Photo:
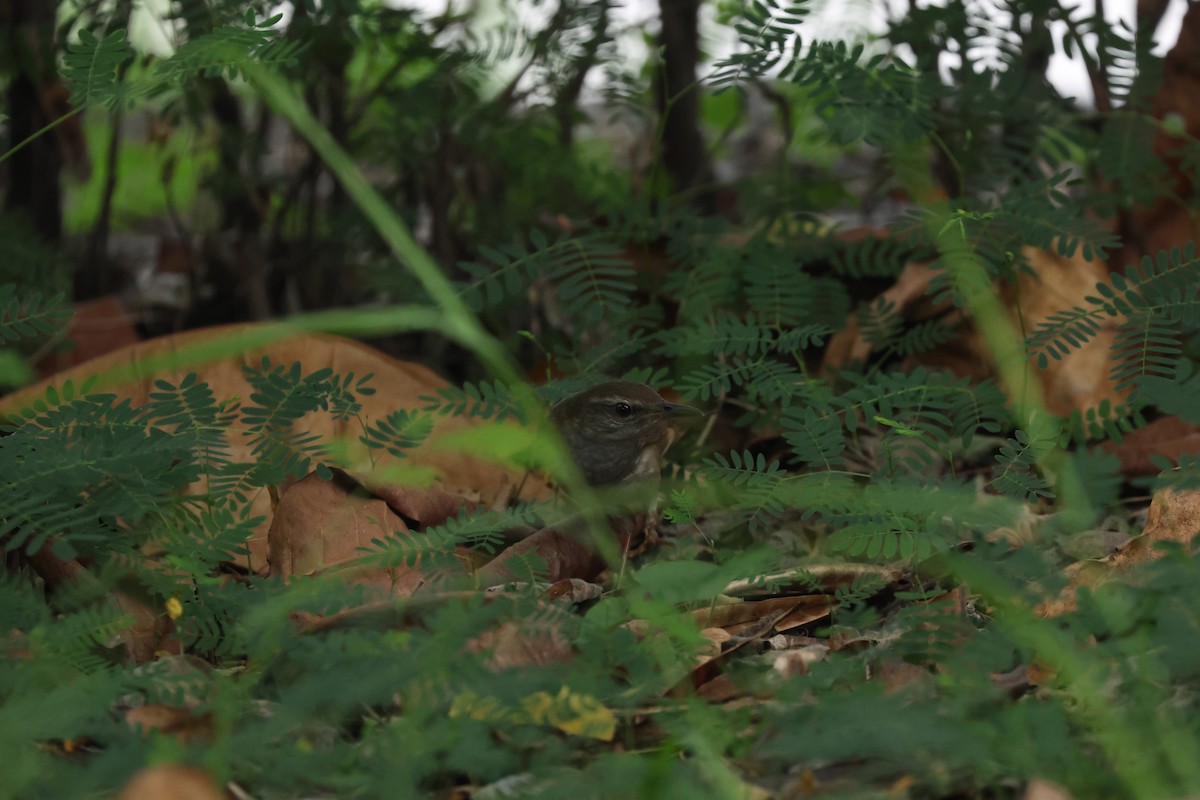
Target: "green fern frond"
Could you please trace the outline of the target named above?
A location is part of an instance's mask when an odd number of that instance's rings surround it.
[[[1047,177],[1016,182],[1001,196],[983,206],[983,210],[990,215],[982,230],[984,236],[980,244],[989,244],[1001,253],[1020,250],[1022,245],[1048,251],[1056,251],[1065,257],[1073,257],[1078,248],[1085,260],[1106,259],[1109,253],[1121,246],[1120,238],[1078,204],[1071,201],[1068,190],[1079,181],[1068,168]],[[996,265],[1005,259],[994,257],[990,261]]]
[[[428,414],[401,409],[394,412],[385,418],[367,426],[359,439],[364,444],[373,449],[384,449],[390,454],[398,458],[405,458],[408,451],[416,447],[428,437],[433,427],[433,418]]]
[[[1123,479],[1120,460],[1115,454],[1096,448],[1079,450],[1071,454],[1070,460],[1080,484],[1087,493],[1088,507],[1094,510],[1096,518],[1102,517],[1118,502]],[[1090,524],[1096,520],[1086,520]]]
[[[1192,328],[1200,321],[1200,260],[1196,260],[1194,242],[1184,247],[1160,252],[1155,259],[1146,255],[1138,265],[1131,265],[1124,273],[1112,272],[1106,282],[1096,284],[1096,295],[1085,298],[1088,305],[1057,314],[1039,325],[1027,341],[1027,348],[1043,369],[1051,357],[1059,359],[1094,336],[1105,320],[1124,316],[1127,320],[1118,328],[1118,341],[1113,345],[1120,361],[1113,373],[1123,386],[1133,385],[1143,375],[1169,376],[1167,353],[1178,352],[1179,327]]]
[[[775,350],[783,354],[792,355],[809,348],[821,346],[834,333],[834,329],[829,326],[821,324],[809,324],[790,328],[785,330],[780,333],[775,343]]]
[[[1140,314],[1126,320],[1118,327],[1112,350],[1115,361],[1110,377],[1115,383],[1118,392],[1140,384],[1147,377],[1169,379],[1174,376],[1177,364],[1182,352],[1182,342],[1177,326],[1148,314]]]
[[[861,328],[864,340],[874,348],[883,347],[893,339],[900,331],[903,325],[903,319],[895,303],[881,297],[858,312],[858,321]]]
[[[479,548],[489,552],[496,552],[503,541],[503,532],[540,524],[539,505],[531,503],[524,503],[513,507],[499,510],[463,511],[439,525],[419,531],[408,531],[391,537],[374,539],[364,553],[366,563],[383,568],[416,567],[419,560],[422,570],[434,567],[453,567],[456,563],[454,548],[459,546]]]
[[[259,27],[221,27],[186,42],[171,56],[160,64],[152,77],[155,81],[170,85],[177,85],[196,76],[238,78],[245,66],[252,63],[266,66],[285,67],[295,64],[298,56],[307,45],[301,41],[286,41],[279,33],[264,25]]]
[[[1084,413],[1077,409],[1073,411],[1066,424],[1072,441],[1077,444],[1106,439],[1119,443],[1123,440],[1123,436],[1146,424],[1143,413],[1145,402],[1137,402],[1115,406],[1106,398],[1096,407],[1090,408]],[[1149,388],[1157,379],[1145,378],[1142,382],[1142,399],[1157,404],[1158,396],[1156,390]],[[1163,399],[1178,400],[1188,396],[1187,405],[1193,405],[1189,395],[1175,396],[1170,389],[1164,388]]]
[[[580,375],[594,375],[610,373],[629,361],[644,350],[648,340],[644,332],[627,316],[623,319],[618,319],[613,326],[615,331],[629,330],[628,335],[614,335],[597,345],[577,348],[580,352],[573,352],[559,355],[559,362],[570,368],[570,372]],[[642,381],[654,385],[653,381]]]
[[[814,298],[815,279],[792,260],[779,251],[762,253],[753,270],[747,270],[742,276],[746,304],[753,309],[764,324],[780,328],[788,328],[810,322],[817,305]]]
[[[148,515],[156,514],[166,500],[197,477],[198,469],[187,440],[147,424],[145,412],[132,408],[128,399],[117,404],[113,395],[90,395],[26,414],[22,423],[0,438],[0,478],[9,488],[5,510],[0,511],[0,536],[11,535],[4,544],[9,549],[24,547],[29,553],[39,548],[52,536],[57,536],[64,552],[84,543],[100,541],[116,533],[121,524],[134,525]]]
[[[686,321],[693,321],[698,324],[707,317],[739,305],[743,299],[743,280],[739,277],[743,270],[747,252],[714,245],[705,251],[693,254],[686,251],[673,256],[682,264],[689,265],[689,269],[672,270],[664,280],[663,290],[666,295],[678,299]]]
[[[1145,256],[1137,267],[1129,267],[1124,274],[1114,273],[1110,276],[1111,290],[1107,284],[1098,284],[1097,289],[1104,301],[1109,301],[1118,312],[1125,314],[1151,313],[1167,322],[1192,327],[1200,323],[1200,262],[1195,253],[1195,241],[1190,241],[1184,247],[1158,252],[1156,259]]]
[[[721,484],[726,491],[733,489],[734,498],[733,508],[739,511],[752,530],[756,530],[769,520],[778,517],[788,510],[791,498],[787,490],[788,477],[776,461],[768,463],[761,453],[756,455],[749,452],[732,451],[727,456],[720,454],[705,460],[700,472],[701,477]]]
[[[802,410],[792,409],[785,413],[782,422],[785,440],[792,446],[796,458],[809,465],[826,470],[833,470],[841,467],[846,444],[840,419],[835,415],[818,413],[813,407],[807,407]]]
[[[687,400],[706,402],[731,392],[736,387],[744,390],[747,396],[778,406],[787,406],[805,391],[807,378],[795,368],[782,362],[769,359],[752,360],[735,358],[727,362],[711,364],[700,367],[680,379],[677,386]]]
[[[1023,430],[1017,430],[996,455],[991,486],[1003,495],[1023,499],[1029,502],[1054,499],[1056,495],[1047,480],[1036,472],[1036,463],[1056,447],[1059,437],[1047,434],[1041,437],[1032,437]]]
[[[125,96],[126,86],[117,80],[120,68],[134,57],[134,52],[126,38],[126,32],[122,29],[114,30],[100,40],[88,29],[80,29],[78,43],[68,44],[63,59],[62,78],[71,91],[70,103],[76,107],[98,104],[113,105]]]
[[[1152,147],[1146,147],[1145,143],[1155,138],[1155,122],[1142,113],[1124,109],[1114,112],[1103,121],[1096,147],[1095,165],[1108,182],[1109,190],[1100,194],[1099,200],[1122,209],[1137,205],[1150,205],[1169,188],[1170,176],[1163,161]],[[1107,210],[1102,204],[1101,211]]]
[[[932,106],[940,90],[900,62],[890,62],[886,54],[879,54],[866,58],[864,44],[849,45],[839,42],[814,42],[803,56],[792,61],[784,71],[784,77],[799,85],[811,87],[817,92],[817,110],[825,115],[837,142],[848,143],[861,139],[875,146],[902,145],[913,141],[933,130],[938,119]]]
[[[462,388],[451,386],[438,388],[435,395],[424,395],[419,398],[425,403],[424,410],[441,415],[447,415],[477,417],[484,419],[494,419],[498,422],[511,418],[522,420],[523,414],[506,386],[497,382],[480,381],[479,383],[467,382]]]
[[[80,673],[90,673],[110,667],[120,657],[119,636],[132,624],[132,618],[126,614],[114,603],[99,602],[60,617],[54,625],[48,625],[35,629],[31,634],[33,639],[59,659]]]
[[[44,300],[39,292],[34,292],[18,297],[16,284],[0,284],[0,339],[9,342],[56,334],[66,323],[74,313],[65,303],[65,298],[62,292]]]
[[[710,318],[693,320],[690,324],[661,329],[652,337],[659,343],[654,354],[675,357],[713,355],[754,357],[776,352],[791,355],[808,348],[821,345],[833,332],[831,326],[815,323],[781,329],[776,326],[760,320],[757,314],[751,313],[743,317],[727,311],[717,311]]]
[[[918,322],[891,339],[887,344],[887,349],[904,358],[933,351],[960,338],[962,334],[960,319],[949,322],[939,319],[930,319]]]
[[[1074,349],[1080,347],[1096,335],[1102,327],[1104,320],[1114,315],[1103,307],[1084,308],[1076,306],[1068,311],[1057,312],[1039,324],[1032,334],[1026,339],[1026,348],[1036,360],[1038,367],[1044,369],[1048,367],[1050,358],[1060,360]]]
[[[835,531],[830,535],[829,542],[832,549],[849,557],[863,557],[868,559],[889,561],[902,560],[907,561],[928,559],[942,548],[938,547],[939,540],[926,531],[915,521],[902,517],[889,517],[882,519],[853,524]]]
[[[654,335],[659,344],[654,351],[658,355],[673,357],[719,354],[729,356],[755,356],[773,349],[776,328],[758,322],[757,316],[753,314],[747,315],[744,319],[729,311],[720,311],[710,320],[698,320],[689,325],[663,329]]]
[[[622,375],[622,379],[633,382],[646,384],[653,387],[658,387],[665,386],[670,384],[668,369],[661,367],[657,368],[646,366],[644,367],[638,367],[627,371]]]
[[[289,477],[301,477],[312,470],[313,458],[325,454],[325,446],[318,434],[294,428],[295,423],[308,414],[319,410],[329,412],[335,420],[345,421],[359,413],[362,407],[353,394],[368,378],[361,378],[356,383],[352,373],[344,377],[335,376],[331,368],[324,368],[304,376],[298,361],[289,367],[272,366],[269,358],[264,356],[259,367],[243,366],[243,371],[252,389],[248,404],[240,409],[245,436],[249,438],[256,461],[247,478],[261,486],[276,484]],[[323,464],[318,464],[318,472],[327,472]]]
[[[994,433],[999,431],[1006,416],[1003,395],[988,381],[973,387],[966,378],[956,378],[948,373],[932,372],[919,368],[909,373],[883,373],[866,376],[846,375],[852,386],[834,399],[834,407],[839,411],[848,430],[872,426],[878,418],[930,436],[934,442],[944,443],[951,438],[961,438],[968,443],[971,437],[979,431]]]
[[[749,0],[740,9],[732,24],[740,42],[738,50],[717,63],[708,81],[718,92],[730,87],[739,87],[746,80],[769,74],[779,65],[795,55],[801,47],[801,38],[798,29],[810,11],[808,0],[775,2],[771,0]]]
[[[749,451],[731,451],[728,455],[716,454],[710,459],[705,459],[706,473],[734,487],[758,487],[772,485],[782,474],[778,462],[768,462],[763,454],[754,454]]]
[[[853,279],[861,279],[871,277],[885,278],[897,276],[911,262],[923,260],[919,246],[910,240],[898,236],[888,237],[869,237],[853,242],[834,241],[829,253],[829,262],[837,274]]]
[[[633,271],[621,248],[604,235],[573,236],[563,235],[551,243],[540,230],[530,233],[531,248],[515,245],[500,247],[480,246],[481,263],[460,262],[459,266],[472,277],[460,287],[460,295],[468,305],[477,312],[523,294],[538,280],[546,280],[553,288],[566,316],[588,321],[616,317],[627,309],[633,289]]]
[[[156,380],[145,410],[146,420],[162,426],[177,436],[190,441],[190,448],[197,456],[200,463],[211,469],[220,468],[230,461],[230,446],[225,433],[237,417],[237,406],[230,404],[219,404],[208,384],[200,381],[195,373],[190,373],[176,386],[165,380]]]

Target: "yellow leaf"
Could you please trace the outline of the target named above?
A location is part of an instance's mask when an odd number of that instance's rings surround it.
[[[468,691],[462,693],[454,698],[449,713],[452,718],[466,716],[483,721],[504,719],[509,716],[509,712],[502,708],[498,700],[491,697],[480,697]]]
[[[616,719],[614,713],[593,696],[573,693],[565,685],[555,697],[544,691],[534,693],[521,700],[519,709],[504,709],[496,698],[480,697],[471,692],[464,692],[454,698],[449,713],[451,717],[467,716],[482,721],[508,721],[519,724],[549,725],[570,734],[608,741],[615,735]]]
[[[524,719],[533,724],[546,724],[550,723],[553,710],[554,700],[548,693],[543,691],[534,693],[521,700],[521,706],[524,713]]]
[[[616,719],[612,711],[595,698],[589,695],[573,693],[564,685],[552,703],[545,721],[556,728],[570,734],[607,741],[611,741],[615,733]]]

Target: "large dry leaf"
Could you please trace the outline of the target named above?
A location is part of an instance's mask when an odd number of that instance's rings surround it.
[[[201,768],[179,764],[160,764],[139,770],[125,785],[118,796],[118,800],[162,800],[167,797],[176,800],[223,800],[227,797],[210,774]]]
[[[523,619],[503,622],[484,631],[466,642],[467,652],[488,654],[487,668],[497,671],[526,666],[541,666],[569,661],[573,653],[571,642],[567,634],[572,616],[557,603],[550,601],[542,604],[539,610]]]
[[[1121,464],[1121,473],[1126,477],[1157,475],[1161,470],[1151,459],[1152,455],[1162,457],[1178,464],[1181,456],[1194,454],[1200,451],[1200,426],[1172,416],[1157,419],[1125,435],[1120,443],[1109,441],[1102,443],[1103,449],[1118,456]]]
[[[1070,581],[1058,596],[1039,605],[1037,611],[1041,616],[1055,617],[1077,609],[1076,595],[1080,588],[1094,588],[1108,581],[1121,578],[1124,569],[1152,561],[1162,555],[1154,546],[1160,542],[1172,542],[1182,545],[1190,552],[1191,542],[1200,532],[1200,489],[1169,490],[1157,491],[1152,501],[1142,535],[1131,539],[1108,559],[1083,561],[1070,565],[1065,571]]]
[[[39,376],[46,377],[125,347],[136,344],[141,338],[134,325],[134,321],[117,298],[110,295],[76,304],[65,332],[66,346],[56,349],[36,364]]]
[[[1172,542],[1190,549],[1192,540],[1200,533],[1200,490],[1193,489],[1169,490],[1158,491],[1151,502],[1142,536],[1134,539],[1114,555],[1111,562],[1113,567],[1119,569],[1153,560],[1161,555],[1154,546],[1160,542]]]
[[[485,588],[529,579],[529,567],[544,567],[545,573],[541,578],[551,583],[572,579],[592,580],[604,569],[605,564],[591,541],[587,521],[581,516],[573,516],[552,527],[542,528],[502,551],[478,570],[477,576],[480,586]],[[620,516],[610,516],[607,521],[618,551],[625,552],[634,537],[645,529],[646,519],[644,514]]]
[[[829,615],[835,604],[832,597],[825,595],[809,595],[771,598],[766,600],[728,603],[722,603],[692,612],[693,622],[701,629],[720,628],[734,635],[742,635],[746,629],[754,626],[768,616],[773,616],[773,631],[780,633],[810,624]]]
[[[960,323],[962,334],[949,343],[905,360],[905,368],[924,367],[947,370],[976,379],[995,377],[994,363],[982,335],[964,319],[963,312],[947,303],[935,304],[927,292],[935,272],[925,264],[908,265],[894,283],[880,298],[894,304],[909,321],[922,321],[939,317],[947,324]],[[1080,255],[1070,258],[1028,248],[1025,253],[1037,277],[1021,272],[1015,292],[998,283],[997,288],[1015,326],[1027,334],[1055,313],[1085,304],[1084,297],[1093,292],[1096,284],[1108,276],[1102,263],[1086,260]],[[1110,350],[1117,322],[1109,320],[1092,339],[1059,361],[1052,360],[1046,370],[1035,370],[1050,412],[1067,417],[1072,411],[1096,408],[1104,399],[1115,404],[1122,400],[1109,376],[1112,367]],[[836,371],[853,360],[865,359],[873,350],[858,322],[854,319],[829,342],[823,368]]]
[[[392,507],[387,500],[370,492],[340,470],[334,470],[333,480],[325,480],[311,474],[288,488],[281,498],[268,533],[269,573],[274,576],[309,575],[344,568],[342,574],[349,582],[376,587],[396,596],[407,596],[422,588],[440,586],[447,579],[467,575],[465,564],[459,562],[456,569],[449,569],[446,563],[430,568],[430,555],[437,561],[452,554],[427,554],[423,560],[418,553],[409,561],[395,566],[370,568],[356,565],[374,540],[385,540],[395,537],[415,543],[410,526],[438,525],[462,507],[462,499],[436,489],[402,493],[402,499],[416,499],[421,505],[410,503],[399,509]]]
[[[119,632],[127,661],[139,664],[150,661],[164,653],[172,654],[180,652],[180,643],[174,635],[175,629],[170,618],[131,594],[120,590],[110,592],[110,601],[133,621]],[[79,560],[62,558],[54,552],[54,543],[51,539],[35,553],[26,555],[27,563],[51,590],[62,585],[76,583],[99,585],[87,568]]]
[[[448,384],[422,365],[397,360],[353,340],[325,334],[295,333],[285,336],[279,326],[233,325],[188,332],[143,342],[92,360],[0,400],[0,417],[12,418],[44,394],[48,385],[60,386],[68,379],[79,385],[92,375],[100,376],[99,390],[110,391],[139,405],[146,402],[157,379],[178,383],[192,371],[210,385],[218,400],[237,397],[246,403],[252,390],[241,369],[245,365],[259,365],[265,355],[277,366],[300,362],[305,374],[327,367],[342,375],[352,373],[359,378],[373,372],[374,395],[359,397],[363,410],[359,419],[336,421],[327,413],[314,413],[297,422],[297,428],[346,443],[349,472],[374,486],[392,486],[413,480],[417,474],[439,492],[488,507],[506,506],[521,485],[523,497],[548,496],[544,481],[523,479],[523,475],[463,453],[463,449],[438,446],[443,437],[481,425],[476,419],[451,416],[438,417],[431,437],[401,461],[381,450],[370,452],[358,441],[362,427],[401,409],[420,409],[426,404],[419,399]],[[260,573],[266,571],[267,537],[272,510],[269,494],[264,488],[253,499],[253,515],[267,517],[249,539],[249,568]],[[235,425],[229,436],[234,461],[253,461],[250,444]],[[204,491],[199,483],[191,490]]]
[[[156,704],[149,704],[129,709],[124,716],[125,721],[130,727],[147,735],[153,731],[174,736],[182,744],[197,743],[211,743],[216,732],[216,724],[211,713],[196,713],[186,708]]]

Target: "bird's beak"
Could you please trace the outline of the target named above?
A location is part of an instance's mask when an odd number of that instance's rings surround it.
[[[705,416],[706,412],[691,406],[682,404],[667,403],[662,406],[664,414],[673,419],[691,417]]]

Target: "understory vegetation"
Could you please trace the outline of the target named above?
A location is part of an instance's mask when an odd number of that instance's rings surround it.
[[[1054,0],[962,0],[879,13],[883,32],[845,42],[811,34],[812,0],[663,4],[645,35],[609,0],[422,11],[360,0],[291,3],[184,0],[153,14],[166,50],[137,39],[139,3],[74,1],[37,20],[0,1],[0,25],[25,44],[0,59],[0,83],[8,94],[0,236],[0,397],[3,573],[0,577],[0,797],[112,797],[157,767],[174,792],[191,782],[218,797],[671,798],[675,797],[1154,798],[1200,796],[1200,571],[1191,555],[1200,418],[1200,262],[1192,240],[1199,173],[1200,7],[1189,8],[1178,45],[1165,57],[1152,40],[1163,9],[1146,5],[1132,28]],[[654,524],[620,528],[630,501],[583,487],[545,423],[547,405],[610,377],[643,382],[706,413],[669,448]],[[135,310],[139,333],[173,343],[54,374],[45,359],[88,344],[81,302],[116,294]],[[515,560],[499,590],[484,581],[490,560],[537,529],[560,528],[597,563],[576,575],[539,551]],[[1095,108],[1063,96],[1046,75],[1053,54],[1078,55],[1087,66]],[[303,525],[335,507],[363,521],[354,541],[309,540]],[[713,10],[713,29],[710,54],[697,49],[696,23]],[[149,241],[155,257],[134,269],[121,256]],[[323,331],[366,340],[381,352],[318,336]]]

